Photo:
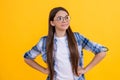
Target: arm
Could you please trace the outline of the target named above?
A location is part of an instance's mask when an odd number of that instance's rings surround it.
[[[42,45],[44,40],[42,37],[39,42],[34,46],[30,49],[32,50],[27,51],[24,55],[24,61],[31,67],[43,73],[48,74],[49,74],[49,70],[43,67],[37,63],[34,59],[40,54],[42,50]]]
[[[89,64],[84,68],[78,67],[78,75],[81,76],[79,75],[83,74],[87,72],[91,69],[103,59],[106,55],[106,53],[105,52],[101,52],[101,53],[95,55],[95,56]]]
[[[85,67],[85,71],[87,72],[88,71],[97,64],[106,56],[106,53],[105,52],[101,52],[101,53],[95,55],[95,56],[89,64]]]
[[[78,70],[78,74],[80,77],[80,75],[85,73],[89,71],[91,69],[97,64],[106,56],[106,52],[102,52],[100,53],[95,55],[95,56],[92,60],[85,68],[81,68],[79,65]]]
[[[31,67],[45,74],[49,74],[49,70],[45,68],[38,64],[35,60],[31,59],[24,58],[24,61]]]
[[[78,75],[84,74],[85,73],[95,66],[97,64],[105,57],[106,53],[108,50],[108,48],[102,45],[95,42],[91,41],[83,36],[79,34],[78,36],[78,40],[81,40],[79,41],[81,44],[83,49],[90,51],[95,54],[95,56],[92,60],[85,68],[81,68],[79,65],[78,69]]]

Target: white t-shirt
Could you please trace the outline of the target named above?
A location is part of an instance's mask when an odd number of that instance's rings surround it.
[[[54,68],[56,75],[55,73],[54,80],[75,80],[73,78],[72,67],[70,61],[70,54],[68,46],[67,37],[67,36],[62,37],[58,37],[54,35],[55,39],[57,39],[56,43],[57,47],[57,50],[54,55],[55,63]]]

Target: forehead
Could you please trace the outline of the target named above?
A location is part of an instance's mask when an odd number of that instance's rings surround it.
[[[55,16],[56,17],[61,16],[66,17],[64,16],[68,15],[68,13],[62,10],[61,10],[57,12]]]

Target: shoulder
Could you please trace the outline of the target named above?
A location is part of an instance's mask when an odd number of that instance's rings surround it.
[[[42,40],[46,40],[47,38],[47,36],[43,36],[39,39]]]
[[[85,37],[80,33],[78,32],[73,32],[74,35],[76,39],[81,39]]]
[[[74,32],[72,33],[76,36],[82,36],[82,34],[78,32]]]
[[[46,42],[47,36],[43,36],[39,39],[39,43],[42,43]]]

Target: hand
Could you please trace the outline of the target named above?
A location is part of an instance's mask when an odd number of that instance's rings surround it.
[[[85,69],[79,66],[78,67],[78,73],[77,71],[78,75],[79,76],[80,76],[88,71],[85,70]]]
[[[44,69],[43,73],[48,75],[50,73],[48,68]]]

